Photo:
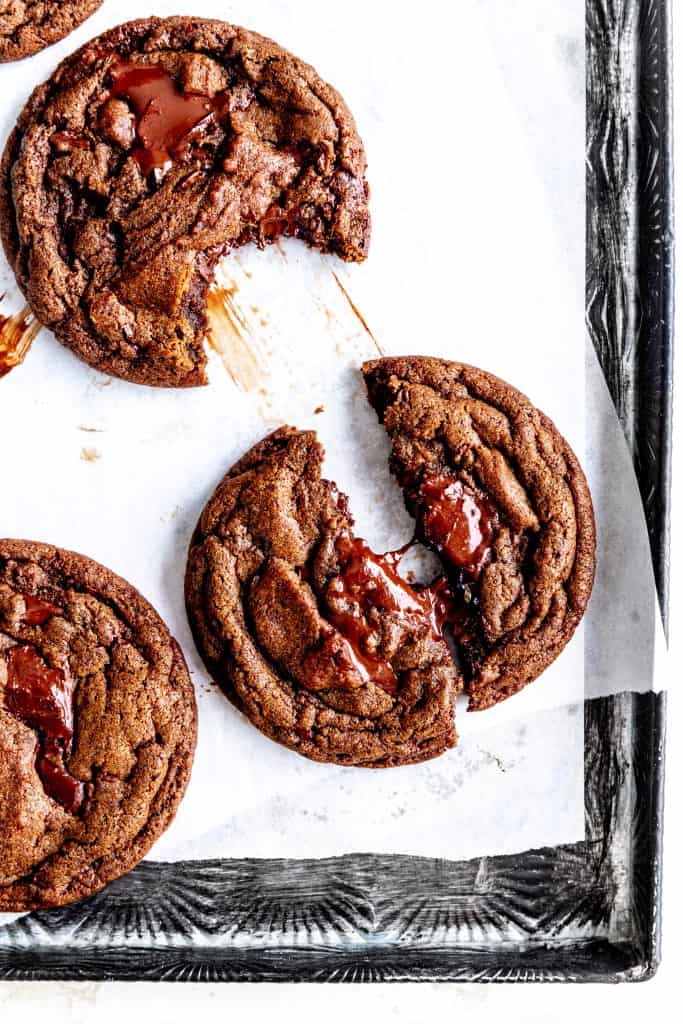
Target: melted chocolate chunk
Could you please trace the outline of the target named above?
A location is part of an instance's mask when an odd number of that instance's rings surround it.
[[[51,760],[49,756],[40,756],[36,763],[37,770],[47,794],[53,799],[58,802],[70,813],[74,815],[78,813],[83,803],[85,792],[84,784],[71,775],[63,764]]]
[[[457,601],[446,578],[442,575],[426,587],[412,587],[397,571],[398,564],[416,542],[412,541],[398,550],[381,554],[375,554],[362,539],[343,533],[337,540],[335,546],[342,571],[328,584],[326,617],[344,637],[350,647],[354,663],[364,677],[393,695],[397,689],[397,678],[390,662],[380,654],[382,615],[391,614],[396,622],[443,641],[443,629],[448,625],[459,638],[466,633],[469,619],[465,606]],[[340,597],[343,604],[343,611],[338,608]],[[329,598],[333,598],[335,607],[330,606]]]
[[[38,625],[42,625],[52,616],[62,614],[62,609],[58,606],[52,603],[31,595],[24,594],[25,610],[22,618],[23,624],[31,626]]]
[[[424,599],[428,603],[434,636],[442,637],[447,626],[451,631],[455,640],[459,642],[466,642],[470,639],[473,626],[471,614],[463,595],[463,591],[456,591],[452,586],[446,576],[440,575],[430,584],[424,588],[416,587],[417,591]]]
[[[336,548],[342,571],[329,582],[328,597],[343,600],[344,610],[334,610],[328,605],[327,617],[349,643],[355,661],[364,676],[390,693],[396,693],[397,678],[389,662],[378,653],[381,639],[379,612],[394,612],[401,618],[421,619],[424,615],[423,606],[410,587],[396,572],[396,558],[391,554],[377,555],[360,539],[344,534],[337,539]]]
[[[4,706],[8,712],[38,733],[39,745],[36,768],[47,794],[72,814],[78,813],[84,797],[84,785],[70,774],[64,762],[71,752],[73,737],[72,681],[59,669],[50,668],[32,645],[19,644],[9,649],[7,656],[7,680],[4,696]]]
[[[68,153],[73,149],[90,150],[90,145],[87,139],[73,132],[66,131],[54,132],[50,137],[50,145],[58,152]]]
[[[498,521],[497,513],[490,503],[456,478],[446,475],[439,475],[425,479],[419,489],[419,502],[421,506],[420,524],[425,540],[452,563],[455,567],[465,570],[473,579],[477,579],[490,556],[493,537]]]
[[[200,138],[202,131],[211,120],[224,118],[228,111],[228,98],[224,93],[213,97],[197,94],[183,94],[172,77],[160,64],[143,64],[133,61],[114,64],[111,73],[113,81],[111,96],[126,98],[135,110],[138,144],[133,150],[133,154],[144,173],[155,171],[162,178],[176,160],[188,159],[191,154],[190,143]]]
[[[298,210],[294,209],[286,210],[274,205],[269,208],[259,223],[260,236],[263,241],[273,241],[282,236],[290,237],[296,235]]]

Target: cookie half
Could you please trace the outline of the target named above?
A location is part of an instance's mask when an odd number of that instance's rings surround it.
[[[355,536],[346,498],[321,476],[323,451],[314,434],[287,427],[277,430],[245,455],[228,473],[205,508],[190,546],[186,582],[187,610],[197,644],[209,670],[230,699],[264,734],[313,760],[348,765],[380,767],[418,762],[434,757],[455,744],[454,703],[460,679],[441,631],[439,591],[416,591],[398,575],[395,558],[376,556]]]
[[[102,0],[0,0],[0,63],[16,60],[32,55],[66,36],[85,20],[101,6]]]
[[[189,779],[196,740],[196,710],[193,689],[183,655],[155,610],[131,585],[89,558],[43,544],[0,539],[0,911],[23,911],[61,905],[89,896],[136,865],[172,821]]]
[[[309,66],[266,38],[220,21],[177,17],[146,19],[125,24],[98,37],[63,62],[49,80],[33,92],[6,146],[0,172],[0,229],[7,256],[38,320],[53,330],[60,341],[95,368],[132,382],[180,388],[205,383],[206,296],[218,258],[248,241],[263,246],[286,234],[300,237],[310,245],[353,262],[366,258],[370,229],[364,148],[349,110],[340,95]]]
[[[380,359],[363,365],[369,398],[392,441],[391,468],[404,492],[408,510],[415,516],[419,539],[440,554],[453,596],[467,614],[456,640],[461,653],[470,710],[485,709],[514,694],[539,676],[569,642],[587,607],[595,571],[595,529],[592,503],[585,476],[572,449],[550,420],[516,389],[491,374],[467,365],[433,358],[410,357]]]

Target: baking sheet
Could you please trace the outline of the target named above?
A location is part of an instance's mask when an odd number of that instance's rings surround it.
[[[420,23],[399,3],[389,26],[381,6],[347,2],[344,20],[328,18],[318,4],[300,1],[293,21],[290,4],[202,3],[200,12],[223,17],[269,34],[312,63],[341,90],[354,112],[368,150],[375,227],[370,261],[352,269],[285,239],[266,252],[246,248],[223,263],[210,369],[211,387],[182,393],[152,391],[105,378],[74,359],[43,330],[26,362],[0,384],[0,415],[21,426],[21,441],[5,453],[6,480],[16,481],[3,497],[2,534],[38,538],[86,552],[131,580],[156,605],[185,650],[200,701],[200,735],[195,770],[178,818],[149,857],[325,856],[349,852],[410,853],[461,859],[576,841],[583,836],[583,696],[645,686],[650,678],[627,654],[632,649],[647,660],[652,649],[654,588],[634,587],[624,550],[642,557],[647,543],[630,462],[617,472],[619,489],[598,487],[604,466],[623,466],[620,428],[587,352],[584,328],[583,2],[461,2],[455,19],[437,0],[422,5]],[[402,544],[413,530],[386,465],[388,442],[364,399],[357,364],[378,352],[444,355],[479,364],[521,388],[553,418],[585,463],[598,502],[599,574],[587,624],[540,681],[500,707],[481,715],[458,714],[461,747],[426,765],[380,772],[313,765],[267,740],[248,724],[210,684],[190,638],[181,597],[185,554],[198,514],[223,472],[251,444],[282,421],[317,428],[328,452],[326,471],[350,496],[359,531],[379,551]],[[22,65],[0,68],[8,102],[0,117],[5,135],[26,95],[76,43],[140,11],[140,5],[108,4],[70,39]],[[615,592],[628,596],[633,629],[619,635],[620,661],[602,656],[601,638],[614,635],[624,620]],[[3,314],[21,305],[2,267]],[[184,4],[156,3],[155,14],[181,13]],[[602,526],[616,516],[621,528],[617,539]]]

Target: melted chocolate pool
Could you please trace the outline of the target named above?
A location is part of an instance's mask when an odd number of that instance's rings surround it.
[[[172,76],[159,64],[142,64],[134,62],[119,62],[111,68],[113,84],[110,95],[128,100],[136,115],[138,144],[132,153],[145,174],[153,170],[163,176],[175,160],[187,159],[188,144],[198,139],[208,124],[225,116],[227,112],[229,99],[225,93],[214,97],[198,94],[185,94],[178,87]]]
[[[47,794],[72,814],[78,813],[84,797],[84,785],[69,773],[64,763],[71,751],[73,739],[73,683],[60,669],[50,668],[32,644],[16,644],[6,654],[7,678],[4,694],[4,707],[12,715],[37,732],[39,740],[36,768]],[[31,611],[34,619],[53,614],[50,604],[33,599],[36,603]]]
[[[418,494],[421,506],[420,524],[425,539],[429,545],[442,554],[456,567],[464,570],[476,581],[490,556],[492,539],[498,520],[497,513],[490,503],[456,478],[443,474],[428,478],[421,484]]]
[[[498,520],[497,512],[488,501],[455,477],[441,474],[425,479],[418,491],[420,529],[425,542],[443,555],[460,574],[461,584],[456,589],[445,575],[439,576],[428,586],[411,586],[398,572],[399,562],[417,541],[412,541],[399,550],[382,554],[375,554],[363,540],[344,533],[338,537],[335,546],[341,571],[329,582],[325,617],[346,640],[352,660],[363,677],[394,695],[398,687],[397,676],[390,662],[381,655],[381,615],[391,615],[393,621],[419,633],[443,641],[445,627],[450,628],[456,640],[463,642],[471,639],[472,617],[468,602],[469,588],[461,582],[475,583],[491,554],[491,547]]]
[[[23,595],[25,603],[25,610],[21,621],[26,625],[43,625],[52,616],[62,614],[62,608],[40,598],[25,594]]]

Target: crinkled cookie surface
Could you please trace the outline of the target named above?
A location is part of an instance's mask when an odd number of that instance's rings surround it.
[[[0,911],[21,911],[61,905],[90,895],[137,864],[173,818],[189,778],[196,739],[196,713],[193,689],[182,653],[156,612],[132,586],[88,558],[43,544],[0,539],[0,861]]]
[[[220,21],[178,17],[129,22],[93,40],[61,64],[52,77],[32,94],[5,149],[0,180],[0,227],[7,256],[36,316],[69,348],[97,369],[141,384],[181,387],[205,383],[206,296],[217,260],[225,253],[252,240],[263,246],[283,235],[295,235],[315,247],[353,262],[366,258],[370,230],[364,149],[344,99],[310,67],[267,38]]]

